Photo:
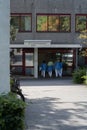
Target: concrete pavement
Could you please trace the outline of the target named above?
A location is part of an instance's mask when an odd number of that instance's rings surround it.
[[[45,80],[43,79],[35,80],[33,79],[21,80],[21,87],[26,98],[27,105],[26,110],[25,118],[26,130],[87,130],[87,87],[84,85],[77,85],[73,83],[71,77],[70,79],[66,78],[62,78],[64,79],[49,79]]]

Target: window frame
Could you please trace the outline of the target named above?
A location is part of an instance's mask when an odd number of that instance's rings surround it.
[[[32,32],[32,14],[30,13],[11,13],[11,17],[14,16],[12,17],[19,16],[19,27],[18,32]],[[22,30],[21,27],[21,17],[23,17],[24,16],[30,16],[31,18],[31,25],[30,30]]]
[[[47,14],[43,13],[45,14],[39,13],[37,13],[36,16],[36,32],[41,32],[39,33],[44,32],[55,33],[53,32],[58,33],[70,33],[71,31],[71,14]],[[49,31],[49,26],[48,28],[49,24],[49,21],[48,20],[49,16],[58,16],[59,18],[59,31]],[[69,16],[70,18],[70,27],[69,31],[60,31],[60,16]],[[38,30],[37,25],[37,17],[39,16],[47,16],[47,31],[38,31],[37,28]]]

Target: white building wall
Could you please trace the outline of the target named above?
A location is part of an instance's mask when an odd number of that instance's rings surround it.
[[[10,14],[10,0],[4,1],[6,0],[0,0],[0,11],[1,9],[0,14],[0,93],[4,92],[8,93],[6,92],[9,92],[10,88],[9,77],[9,47],[10,33],[9,35],[10,29],[9,23],[10,17],[9,18]]]

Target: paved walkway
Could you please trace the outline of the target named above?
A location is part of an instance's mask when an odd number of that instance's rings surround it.
[[[73,84],[72,79],[52,79],[42,80],[44,79],[36,80],[32,80],[34,79],[28,80],[28,79],[26,80],[21,80],[21,87],[26,98],[27,105],[25,118],[26,122],[26,130],[87,130],[87,87],[84,85],[79,85]]]

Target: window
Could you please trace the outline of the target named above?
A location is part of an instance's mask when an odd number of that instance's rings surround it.
[[[48,31],[59,31],[59,18],[56,14],[55,16],[48,16]]]
[[[64,16],[63,14],[61,17],[60,15],[60,31],[63,32],[61,31],[65,32],[63,31],[68,32],[70,31],[70,16],[68,15]]]
[[[87,20],[87,15],[76,15],[76,31],[79,32],[87,29],[87,23],[86,18]]]
[[[22,49],[13,49],[10,51],[10,55],[11,65],[16,66],[22,66]]]
[[[31,31],[31,14],[12,14],[11,17],[11,25],[15,26],[20,32],[26,32]]]
[[[10,49],[10,67],[12,68],[10,68],[14,75],[15,74],[22,74],[22,64],[23,66],[22,59],[22,49]]]
[[[70,32],[70,29],[71,25],[70,24],[71,18],[70,14],[64,15],[66,14],[63,15],[62,13],[61,15],[57,14],[48,15],[44,14],[37,14],[37,32]]]
[[[27,31],[31,30],[31,17],[29,16],[22,16],[21,19],[21,30],[23,31]]]
[[[40,31],[47,31],[47,16],[41,15],[43,16],[38,16],[37,19],[37,30]]]

